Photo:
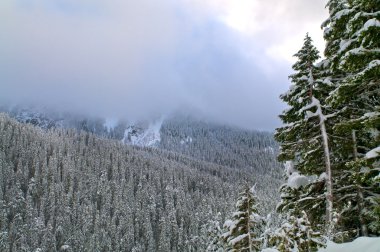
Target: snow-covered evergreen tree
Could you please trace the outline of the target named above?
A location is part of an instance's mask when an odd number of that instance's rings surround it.
[[[281,152],[279,159],[285,161],[290,161],[294,167],[290,171],[288,168],[288,181],[307,181],[295,186],[288,183],[282,187],[282,201],[278,210],[292,209],[293,214],[299,214],[302,209],[313,209],[310,213],[314,224],[319,224],[323,222],[331,224],[333,210],[332,183],[330,153],[326,122],[325,107],[320,101],[326,94],[326,82],[319,80],[324,76],[314,64],[319,57],[317,49],[312,44],[312,40],[307,34],[303,46],[299,52],[295,55],[299,60],[292,66],[296,73],[290,76],[293,84],[288,92],[280,97],[291,107],[280,116],[285,124],[284,127],[277,129],[276,138],[281,144]],[[311,183],[311,176],[318,177],[323,177],[322,184],[322,188],[320,181],[314,181],[318,183]],[[320,208],[321,202],[326,205],[325,210],[326,217],[323,219],[323,213]],[[331,227],[327,227],[327,232],[331,234]]]
[[[276,249],[281,252],[307,252],[316,251],[320,248],[325,246],[325,242],[322,237],[320,232],[314,231],[307,217],[306,213],[303,210],[299,217],[291,216],[289,215],[286,221],[285,220],[281,227],[271,234],[268,242],[268,246]]]
[[[349,7],[348,0],[328,0],[326,6],[329,12],[329,18],[322,23],[322,28],[324,28],[324,38],[326,41],[326,45],[324,53],[325,57],[324,64],[328,65],[334,72],[333,81],[334,81],[345,75],[343,72],[338,72],[339,60],[338,54],[341,48],[343,42],[347,36],[346,33],[346,26],[349,19],[352,15],[352,11]]]
[[[217,213],[215,217],[215,219],[212,219],[206,224],[209,241],[206,251],[211,252],[223,252],[224,250],[224,245],[222,240],[222,236],[223,232],[221,225],[221,214]]]
[[[262,240],[261,233],[263,226],[264,222],[264,218],[259,215],[257,209],[256,201],[257,201],[256,195],[254,187],[250,188],[247,186],[245,186],[244,190],[241,192],[236,204],[236,211],[232,215],[232,219],[228,220],[224,223],[224,227],[227,231],[222,236],[227,245],[227,250],[230,251],[242,251],[240,252],[247,251],[251,252],[256,251],[260,251],[262,244]]]
[[[374,213],[378,200],[379,188],[375,179],[379,172],[377,163],[379,159],[371,155],[371,151],[376,149],[380,144],[379,130],[380,120],[380,101],[379,97],[380,89],[380,45],[379,41],[380,27],[379,1],[372,0],[368,1],[335,1],[328,2],[330,10],[330,17],[325,24],[325,37],[327,41],[326,53],[327,61],[332,62],[330,66],[331,72],[331,79],[335,79],[335,89],[327,99],[329,104],[335,111],[335,126],[333,131],[334,147],[334,155],[339,169],[335,174],[337,186],[335,195],[339,206],[343,206],[339,209],[340,217],[340,232],[346,232],[352,229],[352,236],[360,235],[378,234],[379,230],[372,228],[368,229],[369,226],[374,227],[374,223],[378,221]]]
[[[319,52],[312,44],[312,40],[307,33],[302,47],[294,56],[298,58],[297,62],[292,67],[295,73],[289,76],[293,85],[290,88],[288,92],[279,97],[290,107],[279,116],[285,125],[282,127],[277,129],[275,134],[276,140],[280,142],[281,146],[281,152],[279,156],[279,161],[292,161],[296,170],[303,172],[315,172],[312,167],[307,166],[305,162],[308,162],[303,157],[308,144],[310,136],[307,135],[309,126],[305,119],[306,111],[301,110],[310,103],[310,97],[313,91],[313,87],[310,83],[311,74],[314,74],[314,63],[319,57]]]
[[[282,148],[279,158],[282,161],[291,161],[294,165],[293,169],[288,170],[288,183],[282,187],[282,200],[278,210],[288,211],[296,216],[307,208],[311,223],[318,225],[324,221],[328,227],[327,232],[336,240],[351,239],[359,235],[379,235],[379,204],[380,122],[380,2],[376,0],[329,0],[327,6],[330,16],[322,25],[326,42],[325,54],[326,58],[315,66],[316,55],[307,36],[303,47],[296,55],[299,59],[293,67],[296,72],[291,77],[293,85],[288,93],[280,97],[291,107],[280,116],[285,125],[277,130],[276,137]],[[322,205],[326,205],[326,218],[322,219]],[[333,209],[333,199],[336,203]]]

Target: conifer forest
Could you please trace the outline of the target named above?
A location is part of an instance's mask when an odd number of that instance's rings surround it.
[[[291,75],[281,80],[289,89],[277,98],[285,108],[278,116],[280,120],[278,127],[258,130],[218,119],[221,114],[227,117],[228,109],[220,107],[216,113],[210,105],[205,109],[200,105],[192,112],[157,113],[151,118],[112,120],[103,116],[46,108],[47,106],[24,106],[21,102],[7,103],[1,93],[0,99],[0,252],[106,252],[110,251],[143,252],[324,252],[348,251],[380,252],[380,0],[324,0],[328,18],[320,21],[325,45],[322,50],[313,42],[319,39],[307,33],[300,48],[295,52]],[[237,114],[248,114],[248,109],[257,110],[266,115],[265,105],[233,112],[232,120],[243,121]],[[6,67],[0,73],[0,93],[7,89],[1,75],[14,71]],[[229,90],[222,100],[223,104],[238,103]],[[225,53],[214,61],[208,55],[204,61],[217,65],[224,61]],[[161,74],[166,70],[151,63],[148,67]],[[85,14],[105,18],[99,9]],[[200,98],[210,87],[205,84],[198,90]],[[199,82],[211,80],[213,67]],[[178,72],[185,70],[187,66],[175,61]],[[168,84],[180,99],[186,100],[178,90]],[[126,108],[142,112],[146,105]],[[63,4],[65,12],[76,15],[71,8]],[[216,103],[216,98],[211,94],[205,100]],[[179,74],[172,74],[169,79],[180,80]],[[221,78],[229,79],[226,68]],[[189,74],[184,79],[199,80]],[[107,103],[122,103],[122,98]],[[208,119],[207,112],[214,113],[212,119]],[[239,67],[240,60],[231,56]],[[166,95],[157,89],[155,95]],[[164,98],[161,103],[171,103]],[[136,57],[130,51],[128,57]],[[162,6],[156,11],[165,11]],[[4,66],[0,58],[0,69]],[[266,120],[258,117],[254,121]],[[99,104],[101,99],[93,98]],[[195,83],[192,88],[200,88]],[[199,10],[194,8],[192,14]]]

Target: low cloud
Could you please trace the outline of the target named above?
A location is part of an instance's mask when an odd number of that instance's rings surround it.
[[[289,62],[280,57],[268,55],[271,47],[280,45],[269,43],[272,35],[277,42],[281,34],[273,34],[266,28],[251,32],[234,29],[224,21],[225,9],[221,4],[217,9],[211,0],[206,6],[194,0],[175,1],[171,0],[153,1],[145,0],[137,1],[65,0],[40,0],[32,2],[23,0],[5,0],[0,11],[0,100],[15,103],[36,103],[56,109],[73,111],[106,117],[130,118],[135,120],[186,109],[194,111],[214,120],[247,128],[272,129],[278,125],[277,115],[284,108],[277,96],[288,87]],[[284,17],[292,28],[292,19],[297,20],[297,11],[284,12]],[[266,19],[264,26],[275,25],[264,12],[252,20]],[[282,34],[290,37],[293,32],[290,28]],[[285,1],[298,2],[301,8],[310,8],[299,1]],[[269,9],[270,5],[263,4],[259,7]]]

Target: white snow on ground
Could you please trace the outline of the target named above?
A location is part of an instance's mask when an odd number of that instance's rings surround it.
[[[380,252],[380,237],[373,238],[369,237],[360,237],[358,238],[352,242],[345,243],[339,244],[329,241],[327,243],[327,247],[322,249],[319,249],[318,252]],[[272,248],[268,248],[261,251],[262,252],[280,252],[276,249]],[[293,251],[297,251],[299,250],[295,250]]]
[[[358,238],[352,242],[339,244],[329,241],[327,244],[327,248],[323,249],[320,249],[319,252],[380,252],[380,237],[373,238],[369,237],[360,237]]]

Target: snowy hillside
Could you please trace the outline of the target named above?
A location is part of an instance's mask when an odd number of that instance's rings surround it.
[[[226,166],[160,148],[141,148],[129,145],[121,144],[120,140],[106,139],[82,130],[58,128],[50,131],[26,124],[22,124],[4,114],[0,114],[0,170],[0,188],[7,188],[1,192],[0,223],[6,223],[0,226],[0,251],[59,251],[110,251],[206,251],[209,242],[208,233],[210,223],[217,223],[219,228],[231,211],[240,188],[244,183],[257,184],[257,196],[261,199],[259,210],[265,214],[272,212],[279,197],[277,188],[281,185],[272,173],[280,174],[280,168],[270,152],[264,152],[251,159],[252,166],[265,168],[266,173],[249,171],[238,167]],[[126,132],[134,144],[154,144],[159,140],[162,120],[148,125],[139,132],[132,126]],[[201,137],[191,136],[196,139],[188,140],[188,144],[199,142],[191,148],[198,151],[209,147],[209,156],[219,160],[223,155],[232,160],[237,156],[217,151],[225,145],[214,146],[202,145]],[[238,134],[224,132],[225,136],[231,138],[231,143],[238,143],[241,139]],[[257,138],[256,145],[265,143],[269,145],[265,136],[251,134]],[[241,152],[245,152],[245,146],[241,145]],[[35,155],[37,149],[40,155]],[[164,249],[161,244],[167,244]],[[174,249],[169,248],[173,244]]]
[[[54,127],[62,127],[62,122],[64,121],[57,116],[55,117],[42,109],[43,108],[35,108],[31,109],[27,108],[15,108],[10,111],[10,113],[14,118],[20,122],[25,123],[31,124],[43,128],[48,129]]]

